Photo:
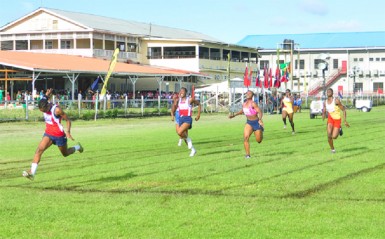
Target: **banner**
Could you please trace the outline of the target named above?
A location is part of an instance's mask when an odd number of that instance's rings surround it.
[[[107,74],[104,81],[103,87],[100,94],[100,98],[101,100],[104,96],[106,94],[108,81],[115,67],[117,60],[119,52],[119,48],[116,48],[111,59],[111,60]]]

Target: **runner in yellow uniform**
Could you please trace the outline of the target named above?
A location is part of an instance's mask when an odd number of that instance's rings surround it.
[[[335,147],[334,149],[333,139],[337,139],[339,134],[340,135],[342,136],[343,132],[341,126],[341,110],[343,113],[344,123],[346,127],[350,127],[350,126],[346,120],[346,112],[345,107],[338,98],[334,98],[333,95],[333,89],[329,88],[327,91],[327,99],[324,103],[323,112],[322,117],[323,115],[323,121],[326,117],[326,112],[328,112],[327,132],[328,140],[329,145],[332,153],[335,153]]]
[[[285,95],[282,99],[281,101],[282,113],[282,119],[284,123],[284,129],[286,129],[286,119],[288,116],[292,131],[293,136],[295,133],[295,131],[293,119],[294,112],[293,107],[294,99],[292,95],[291,96],[291,91],[288,89],[287,88]]]

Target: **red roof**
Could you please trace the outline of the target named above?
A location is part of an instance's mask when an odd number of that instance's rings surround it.
[[[103,74],[107,73],[109,67],[110,61],[94,58],[79,56],[59,54],[38,53],[13,51],[0,51],[0,65],[12,67],[26,70],[42,72],[73,73],[88,73]],[[152,66],[136,64],[131,64],[119,62],[115,65],[114,74],[148,76],[162,75],[173,76],[185,76],[196,75],[205,76],[200,73],[176,69],[160,68]]]

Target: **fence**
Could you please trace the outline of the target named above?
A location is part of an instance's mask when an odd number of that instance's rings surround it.
[[[72,119],[76,119],[95,120],[101,118],[132,117],[140,117],[169,115],[172,103],[172,99],[166,99],[159,97],[156,99],[147,99],[142,96],[140,99],[129,99],[127,96],[123,99],[108,100],[104,99],[100,100],[57,100],[52,103],[59,104]],[[12,101],[2,101],[0,104],[0,121],[25,120],[41,119],[41,113],[37,106],[38,101],[26,101],[22,102]],[[228,105],[228,94],[202,94],[197,97],[201,100],[202,112],[207,113],[223,113],[236,112],[240,110],[244,101],[244,94],[237,94],[233,96],[233,100],[231,106]],[[262,100],[255,100],[264,113],[279,113],[279,99],[273,102],[265,98]],[[354,99],[368,99],[372,100],[373,106],[385,105],[385,96],[383,95],[362,95]],[[302,109],[309,109],[312,100],[320,100],[319,97],[302,97]],[[353,108],[353,104],[354,98],[350,96],[341,99],[342,103],[348,108]],[[197,107],[193,108],[196,112]]]

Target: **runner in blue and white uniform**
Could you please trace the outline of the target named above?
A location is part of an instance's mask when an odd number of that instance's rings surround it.
[[[200,118],[201,106],[199,101],[192,97],[188,97],[187,94],[187,89],[183,87],[182,87],[179,93],[179,98],[175,98],[174,101],[173,106],[173,110],[174,112],[179,111],[179,128],[177,129],[177,133],[182,139],[186,140],[188,147],[191,151],[190,155],[191,157],[195,155],[196,154],[196,150],[193,146],[191,138],[188,137],[188,130],[192,128],[192,105],[194,104],[198,106],[198,113],[194,120],[198,121]]]

